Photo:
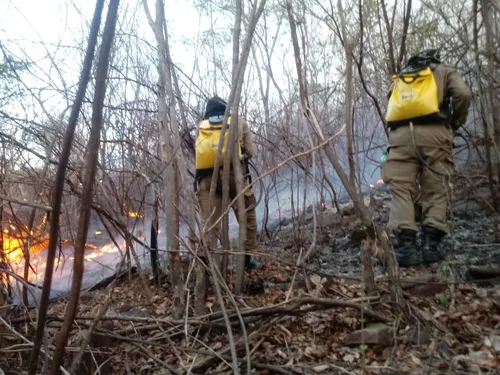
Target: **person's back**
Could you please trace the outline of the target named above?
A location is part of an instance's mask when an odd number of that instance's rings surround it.
[[[222,176],[223,168],[222,163],[217,172],[215,196],[210,202],[210,190],[212,178],[214,172],[215,156],[217,152],[221,129],[227,103],[218,97],[208,99],[204,118],[198,125],[198,134],[195,146],[196,156],[196,177],[197,189],[196,194],[200,205],[202,224],[202,228],[210,228],[219,218],[225,209],[222,205]],[[255,196],[251,188],[245,191],[244,196],[246,215],[246,229],[245,248],[246,254],[245,265],[247,270],[255,266],[249,254],[258,248],[257,237],[257,219],[255,210],[256,202]],[[243,118],[238,121],[237,147],[242,165],[242,169],[245,174],[244,155],[249,159],[253,157],[254,153],[253,141],[248,124]],[[231,202],[239,193],[238,185],[245,186],[247,181],[237,181],[237,177],[244,179],[243,175],[237,176],[234,172],[234,168],[231,166],[229,180],[229,198]],[[215,250],[220,231],[218,227],[208,233],[204,241],[210,250]],[[240,216],[237,205],[233,205],[233,210],[238,221]],[[229,127],[235,126],[229,117],[228,122]],[[229,128],[225,134],[227,138]],[[226,153],[224,146],[222,152]]]
[[[219,97],[213,97],[207,101],[205,113],[203,119],[197,124],[197,139],[195,147],[196,151],[196,168],[197,176],[200,177],[207,175],[212,175],[213,169],[218,148],[218,143],[227,103]],[[248,124],[244,119],[240,118],[238,122],[238,131],[236,139],[237,143],[240,147],[238,151],[241,153],[245,152],[247,157],[250,159],[254,156],[254,148],[251,133]],[[224,154],[229,130],[226,130],[224,146],[222,152],[222,162]],[[228,126],[234,126],[231,122],[231,116],[228,117]],[[223,166],[223,162],[219,165]]]
[[[421,263],[420,255],[416,243],[418,229],[415,219],[414,200],[417,194],[417,181],[421,189],[423,246],[422,251],[423,262],[428,263],[439,261],[442,257],[438,250],[438,245],[442,237],[449,232],[446,217],[448,201],[448,179],[453,170],[452,147],[454,133],[465,123],[471,96],[469,89],[454,67],[442,63],[436,50],[427,50],[413,57],[395,80],[391,90],[387,116],[389,155],[383,167],[383,181],[391,186],[392,204],[388,227],[397,234],[398,240],[396,255],[401,266],[411,266]],[[428,114],[422,111],[427,104],[437,110]],[[419,114],[412,118],[412,113]],[[431,76],[424,76],[430,72]]]

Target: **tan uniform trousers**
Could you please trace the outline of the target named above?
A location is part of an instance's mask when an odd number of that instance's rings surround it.
[[[212,176],[205,176],[200,179],[198,185],[197,197],[200,204],[202,227],[210,228],[216,220],[220,217],[223,212],[222,203],[222,167],[217,180],[216,192],[211,205],[209,203],[210,188]],[[258,249],[257,238],[257,219],[255,209],[256,198],[252,190],[250,189],[244,193],[244,198],[246,210],[246,217],[247,221],[245,245],[245,251],[249,253]],[[216,249],[217,241],[220,235],[220,224],[213,230],[207,234],[207,245],[212,249]],[[236,182],[234,172],[231,170],[229,181],[229,200],[231,201],[236,197],[237,193]],[[236,202],[232,208],[239,223],[239,214]]]
[[[414,203],[418,189],[418,184],[420,185],[423,225],[432,227],[444,232],[448,233],[447,216],[447,209],[450,198],[450,192],[448,183],[449,177],[453,170],[452,152],[450,147],[395,146],[391,148],[386,162],[382,169],[382,176],[385,183],[390,185],[392,200],[388,228],[398,233],[403,229],[418,231],[415,219],[415,212]]]

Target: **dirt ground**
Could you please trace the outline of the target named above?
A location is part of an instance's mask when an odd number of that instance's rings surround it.
[[[145,275],[153,297],[149,299],[139,276],[118,281],[114,287],[83,294],[74,333],[69,343],[67,363],[68,369],[87,330],[104,305],[107,311],[95,330],[79,374],[109,374],[167,374],[171,373],[232,374],[232,351],[237,353],[240,373],[261,374],[445,374],[500,373],[500,291],[498,287],[500,258],[500,227],[498,215],[492,214],[483,199],[484,187],[478,187],[473,194],[456,194],[450,214],[452,233],[442,244],[447,259],[432,269],[423,266],[400,271],[406,304],[405,314],[399,314],[390,299],[389,287],[378,247],[372,244],[377,291],[369,295],[365,294],[361,278],[360,249],[367,237],[348,204],[340,214],[330,207],[318,214],[315,227],[311,212],[302,217],[300,232],[290,221],[271,242],[263,242],[260,268],[245,277],[245,295],[240,297],[224,296],[226,320],[221,312],[221,304],[212,289],[207,303],[207,316],[191,317],[177,321],[170,317],[171,294],[167,274],[162,286],[153,286],[151,275]],[[0,362],[12,371],[29,357],[29,351],[19,349],[19,337],[4,329]],[[367,199],[376,221],[383,224],[387,221],[390,197],[386,187],[378,186]],[[48,335],[50,341],[55,335],[64,315],[65,299],[51,305]],[[34,331],[34,313],[27,317],[11,317],[12,327],[28,338]],[[308,264],[298,269],[294,265],[298,254],[307,250],[315,236],[315,251]],[[194,299],[191,289],[188,301]],[[228,322],[233,327],[228,335]]]

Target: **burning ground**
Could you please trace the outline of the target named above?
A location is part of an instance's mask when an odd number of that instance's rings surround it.
[[[250,362],[254,374],[403,374],[442,374],[499,373],[500,365],[497,353],[500,349],[500,290],[497,283],[500,272],[494,266],[500,263],[500,228],[497,215],[488,212],[487,191],[479,184],[473,187],[456,183],[450,218],[453,232],[443,245],[448,259],[433,270],[422,267],[402,271],[402,285],[408,306],[407,319],[396,315],[390,301],[383,263],[377,246],[369,243],[349,203],[340,206],[340,212],[326,203],[317,213],[315,226],[311,209],[295,218],[285,218],[272,225],[270,237],[263,245],[262,267],[246,277],[246,295],[235,299],[226,295],[224,300],[234,339],[229,339],[219,300],[211,289],[207,306],[209,315],[177,321],[170,317],[171,289],[165,274],[162,286],[153,286],[151,276],[146,272],[148,293],[142,279],[136,274],[129,280],[127,275],[105,289],[86,293],[82,296],[75,330],[69,344],[66,365],[69,367],[89,327],[101,311],[106,311],[95,330],[85,356],[80,374],[93,374],[99,366],[101,374],[165,374],[170,373],[231,374],[231,345],[238,354],[241,373]],[[33,334],[35,314],[23,315],[15,310],[10,313],[10,330],[4,328],[1,363],[13,370],[29,354],[18,335],[29,338]],[[360,250],[362,246],[372,246],[378,292],[366,296],[361,281]],[[373,188],[365,200],[379,223],[387,222],[390,199],[386,186],[379,185]],[[50,307],[49,338],[53,338],[61,324],[66,302],[63,298]],[[296,269],[297,254],[306,252],[316,236],[316,251],[306,265]],[[240,321],[245,321],[246,333],[241,329]],[[250,350],[249,362],[245,359],[246,350]]]

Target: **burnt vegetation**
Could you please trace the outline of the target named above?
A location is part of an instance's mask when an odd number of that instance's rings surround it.
[[[500,276],[500,91],[500,4],[497,0],[437,1],[329,0],[189,1],[177,6],[163,1],[99,0],[91,7],[60,1],[72,31],[52,40],[10,37],[9,30],[1,30],[0,49],[0,370],[7,374],[302,374],[499,373],[500,292],[497,287]],[[386,148],[384,117],[391,78],[415,51],[439,47],[443,61],[456,66],[474,94],[467,122],[454,139],[455,173],[452,177],[449,216],[452,233],[443,241],[447,259],[436,268],[398,269],[390,233],[385,229],[391,196],[380,178],[380,159]],[[256,147],[251,170],[258,212],[261,268],[243,273],[245,226],[237,226],[228,205],[244,205],[242,194],[230,202],[226,191],[219,252],[207,252],[204,241],[208,228],[201,225],[194,186],[196,124],[202,117],[205,101],[216,93],[229,103],[223,128],[232,144],[237,134],[227,123],[227,115],[248,120]],[[229,147],[226,157],[239,169],[237,154]],[[202,295],[208,282],[208,298]]]

